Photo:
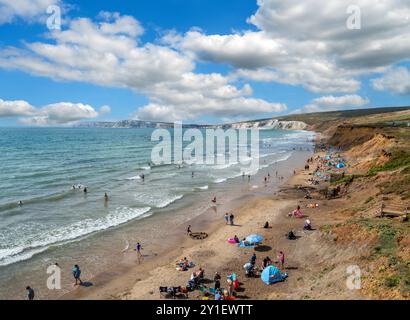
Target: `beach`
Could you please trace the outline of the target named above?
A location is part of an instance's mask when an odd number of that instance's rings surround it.
[[[288,200],[272,202],[269,198],[279,190],[280,180],[273,176],[277,169],[281,175],[288,178],[293,175],[293,170],[302,165],[311,152],[297,151],[287,162],[279,163],[269,171],[272,176],[266,187],[263,182],[264,177],[268,171],[262,172],[252,179],[250,184],[245,180],[240,179],[238,183],[246,186],[239,197],[227,202],[223,200],[218,203],[217,210],[210,208],[201,215],[176,227],[177,231],[174,236],[166,240],[167,246],[163,243],[155,248],[151,244],[145,245],[147,252],[162,252],[154,257],[150,254],[139,264],[136,252],[127,253],[132,261],[123,269],[117,270],[114,276],[109,270],[97,276],[92,282],[96,284],[93,288],[79,288],[63,296],[62,299],[159,299],[158,287],[165,285],[185,285],[190,276],[190,272],[180,272],[175,270],[175,263],[183,257],[187,257],[199,267],[206,268],[211,276],[213,270],[221,272],[228,270],[225,262],[229,265],[234,262],[226,258],[235,255],[235,246],[227,244],[227,239],[236,235],[244,237],[253,230],[263,230],[263,224],[267,221],[274,222],[277,210],[291,205]],[[186,233],[186,228],[190,224],[194,232],[205,232],[210,236],[206,239],[201,241],[191,239]],[[224,216],[225,212],[233,212],[235,216],[235,226],[225,226]],[[265,209],[269,211],[261,215]],[[256,182],[261,186],[256,188]],[[164,231],[168,236],[169,232]]]
[[[205,273],[202,289],[189,292],[188,299],[213,299],[213,295],[207,296],[205,288],[212,288],[214,284],[213,278],[216,271],[221,277],[221,286],[226,288],[228,277],[235,273],[240,286],[235,292],[234,299],[247,300],[318,299],[322,300],[337,299],[355,300],[370,299],[408,299],[408,292],[405,286],[406,270],[405,263],[409,261],[408,240],[408,224],[399,219],[379,218],[377,199],[382,199],[374,177],[369,176],[345,183],[345,178],[363,168],[364,161],[368,163],[371,154],[374,161],[379,161],[380,151],[369,150],[355,154],[350,147],[348,152],[324,146],[330,137],[317,141],[316,153],[305,154],[298,160],[294,175],[290,165],[285,181],[260,193],[249,193],[235,206],[228,204],[222,210],[218,210],[218,218],[209,220],[202,217],[189,221],[194,231],[205,232],[210,236],[203,240],[194,240],[185,234],[181,225],[178,243],[173,245],[167,253],[129,269],[99,285],[92,289],[80,288],[63,297],[63,299],[111,299],[134,300],[157,300],[161,298],[159,287],[185,287],[192,273],[202,267]],[[269,257],[273,264],[288,274],[286,280],[272,285],[265,284],[259,277],[245,277],[244,265],[254,252],[257,258],[255,265],[260,268],[263,258]],[[258,234],[264,237],[262,244],[253,248],[241,248],[226,241],[236,235],[241,239],[250,234]],[[186,271],[176,271],[177,263],[184,257],[195,263],[195,267]],[[224,224],[223,215],[224,211],[235,213],[235,222],[233,226]],[[330,183],[328,179],[332,174],[342,175],[341,184]],[[289,217],[297,206],[301,207],[303,218]],[[286,261],[283,269],[277,257],[280,251],[285,253]],[[380,138],[376,133],[373,138],[364,142],[376,146]],[[303,225],[307,218],[312,224],[313,230],[304,230]],[[394,236],[387,249],[385,230]],[[338,185],[339,195],[330,196],[328,191]],[[359,283],[351,277],[353,270],[360,271]],[[296,240],[289,240],[286,236],[291,229],[295,232]],[[391,285],[391,280],[403,277],[398,283],[403,285]],[[338,169],[336,164],[342,161],[345,167]],[[311,179],[319,179],[318,184],[312,184]],[[269,222],[270,228],[264,229],[265,222]],[[390,262],[393,256],[397,258],[394,263]],[[324,178],[325,171],[328,178]]]
[[[43,267],[58,261],[63,273],[63,289],[50,292],[46,288],[36,287],[42,299],[153,300],[161,299],[160,287],[186,287],[193,272],[203,268],[205,275],[200,287],[188,292],[188,299],[214,299],[204,293],[214,286],[213,277],[217,271],[221,277],[221,288],[226,287],[228,277],[235,274],[240,284],[231,299],[408,299],[407,284],[409,254],[409,224],[402,218],[380,218],[380,205],[387,202],[406,202],[406,198],[395,192],[407,192],[405,187],[385,193],[381,187],[395,181],[401,186],[401,164],[393,171],[388,164],[395,163],[396,155],[389,154],[384,150],[407,150],[406,134],[393,132],[398,138],[384,134],[379,128],[365,127],[335,126],[330,132],[328,127],[318,129],[323,133],[317,136],[313,153],[313,142],[304,140],[300,148],[293,147],[290,157],[267,164],[263,159],[263,167],[248,180],[247,176],[240,176],[215,184],[209,189],[198,192],[144,217],[53,249],[45,259],[41,254],[33,258],[41,261]],[[258,277],[246,277],[244,267],[254,252],[256,256],[256,267],[262,271],[262,260],[267,257],[288,277],[283,281],[268,286]],[[240,240],[252,234],[258,234],[264,238],[261,244],[251,248],[241,248],[227,241],[236,235]],[[79,263],[83,270],[82,279],[87,284],[74,288],[71,273],[72,263]],[[177,264],[185,257],[195,266],[185,271],[177,271]],[[207,238],[195,241],[186,233],[189,225],[192,231],[206,233]],[[226,225],[224,218],[225,213],[235,215],[234,225]],[[279,262],[278,254],[282,251],[286,256],[284,268]],[[137,241],[142,244],[142,257],[134,250]],[[311,222],[313,230],[303,230],[307,219]],[[352,272],[359,272],[361,281],[352,280]],[[288,217],[299,207],[303,215]],[[289,230],[296,234],[295,241],[287,238]],[[70,255],[59,258],[56,252],[63,254],[77,252],[76,256]],[[28,260],[19,265],[33,266],[32,261]],[[210,201],[217,196],[216,206]],[[270,228],[263,228],[268,221]],[[17,297],[13,291],[10,296]],[[370,173],[377,168],[376,174]]]

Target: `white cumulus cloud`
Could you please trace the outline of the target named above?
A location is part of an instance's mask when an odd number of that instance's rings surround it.
[[[146,95],[149,99],[149,104],[141,108],[134,116],[144,119],[155,120],[194,120],[206,116],[217,116],[221,115],[232,118],[240,117],[245,115],[255,117],[260,114],[285,111],[286,105],[252,97],[253,91],[249,84],[244,84],[239,87],[231,78],[218,73],[207,74],[195,72],[195,61],[191,55],[164,45],[148,43],[141,44],[139,37],[144,31],[138,21],[130,16],[123,16],[117,13],[101,12],[96,21],[86,18],[80,18],[70,21],[66,29],[48,34],[48,41],[27,43],[24,49],[9,47],[0,52],[0,67],[7,69],[16,69],[53,79],[86,82],[104,86],[129,88],[140,94]]]
[[[25,19],[30,20],[36,19],[47,15],[47,8],[51,5],[57,5],[61,4],[61,0],[0,0],[0,24],[8,23],[12,22],[17,18]]]
[[[360,108],[370,103],[369,98],[365,98],[358,95],[353,95],[335,96],[331,95],[329,96],[324,96],[315,99],[301,109],[294,112],[297,113],[304,113],[321,112],[341,110],[354,109]]]
[[[301,85],[307,90],[317,93],[353,93],[360,89],[360,76],[384,71],[390,66],[410,58],[410,2],[406,0],[357,0],[353,3],[360,9],[362,24],[360,30],[350,30],[347,26],[348,15],[347,10],[351,4],[343,0],[324,1],[320,0],[258,0],[258,11],[247,20],[259,30],[250,30],[229,34],[206,34],[199,30],[192,30],[182,35],[172,32],[163,38],[164,42],[200,60],[218,63],[229,64],[235,68],[232,77],[236,76],[257,81],[270,81],[293,85]]]
[[[386,91],[398,94],[405,95],[410,95],[410,73],[408,69],[404,67],[400,67],[396,68],[392,68],[387,71],[382,77],[378,78],[372,80],[372,85],[375,90],[382,91]]]
[[[51,104],[38,108],[35,107],[23,100],[7,101],[0,99],[0,118],[6,118],[15,117],[19,118],[19,122],[26,125],[44,126],[57,125],[63,125],[75,123],[82,120],[96,118],[111,111],[110,106],[101,106],[99,113],[90,105],[79,103],[63,102]]]

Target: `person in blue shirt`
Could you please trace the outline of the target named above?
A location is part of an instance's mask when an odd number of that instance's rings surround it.
[[[80,277],[81,275],[81,271],[78,265],[75,265],[72,270],[72,273],[75,280],[75,285],[82,285],[82,281]]]

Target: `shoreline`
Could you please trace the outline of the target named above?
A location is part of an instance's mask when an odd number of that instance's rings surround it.
[[[238,196],[227,203],[219,204],[216,212],[212,207],[178,227],[178,232],[173,232],[173,235],[162,248],[149,248],[149,252],[155,252],[155,256],[145,260],[140,265],[135,257],[137,255],[133,252],[128,252],[127,263],[115,267],[115,273],[111,270],[105,270],[94,277],[90,280],[94,285],[89,288],[76,288],[58,298],[62,300],[77,299],[91,299],[95,300],[112,299],[123,299],[127,292],[131,291],[135,285],[137,285],[155,271],[168,266],[181,258],[181,251],[190,250],[201,250],[208,245],[209,240],[214,238],[223,228],[220,223],[224,223],[223,218],[224,212],[234,212],[238,219],[242,219],[242,216],[249,216],[241,210],[249,203],[256,200],[264,199],[279,191],[284,181],[276,183],[276,177],[271,176],[274,185],[260,186],[255,189],[246,181],[247,188]],[[279,170],[282,175],[291,177],[293,170],[297,170],[305,161],[300,159],[300,153],[304,154],[304,158],[313,153],[306,151],[295,151],[287,161],[279,162],[277,165]],[[192,240],[185,235],[186,226],[191,224],[193,231],[204,232],[208,233],[209,237],[203,241]],[[270,171],[272,175],[272,167],[261,170],[255,177],[262,179],[263,173]],[[181,272],[182,275],[189,276],[188,272]],[[229,188],[228,183],[223,189]],[[175,284],[175,286],[185,284],[185,280],[183,284]],[[154,295],[152,299],[159,298]],[[289,167],[289,163],[295,164]],[[239,177],[237,181],[241,181]]]

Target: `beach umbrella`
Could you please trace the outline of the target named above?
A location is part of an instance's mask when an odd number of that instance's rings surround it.
[[[341,163],[340,163],[335,166],[339,169],[345,168],[345,164]]]
[[[246,241],[250,243],[259,243],[263,241],[264,240],[263,236],[255,234],[251,235],[250,234],[247,238],[246,236]]]

